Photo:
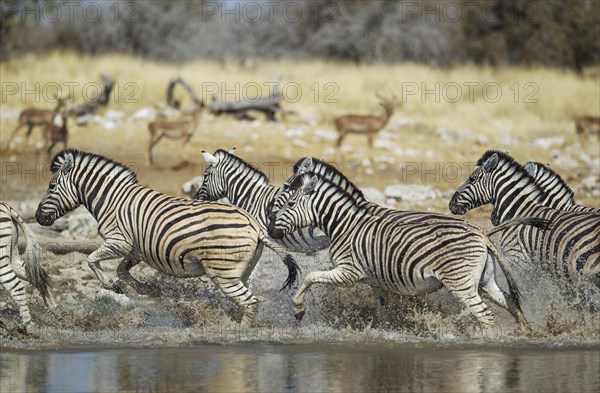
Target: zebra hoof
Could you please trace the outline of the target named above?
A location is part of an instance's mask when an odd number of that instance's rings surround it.
[[[123,288],[121,287],[120,282],[117,281],[109,288],[108,289],[116,293],[117,294],[124,294],[125,292]]]
[[[297,321],[301,321],[305,313],[305,311],[301,311],[294,314],[294,315]]]

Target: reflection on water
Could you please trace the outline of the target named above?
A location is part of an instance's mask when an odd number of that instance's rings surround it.
[[[77,350],[69,351],[3,351],[0,355],[0,392],[75,392],[90,391],[113,392],[131,391],[214,392],[260,391],[267,392],[296,391],[310,392],[325,391],[353,392],[390,391],[436,391],[440,392],[499,391],[600,391],[600,358],[598,350],[533,350],[527,349],[493,350],[464,350],[369,347],[354,348],[322,345],[306,346],[235,345],[231,346],[205,346],[189,348]]]

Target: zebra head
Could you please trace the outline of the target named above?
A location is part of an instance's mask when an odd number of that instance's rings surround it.
[[[311,217],[309,204],[311,194],[315,193],[315,188],[318,183],[318,177],[309,174],[305,174],[295,178],[290,185],[285,202],[282,199],[283,194],[279,197],[277,203],[283,206],[279,211],[270,213],[269,220],[268,231],[270,236],[276,239],[282,239],[285,235],[314,224]]]
[[[468,211],[479,206],[490,203],[494,203],[491,172],[495,169],[499,161],[499,157],[497,153],[493,153],[488,157],[484,156],[478,163],[478,165],[471,174],[466,182],[462,184],[452,197],[449,205],[450,211],[454,214],[463,215]]]
[[[74,163],[74,158],[72,153],[63,151],[56,156],[53,161],[51,167],[53,175],[46,193],[39,204],[36,214],[36,219],[39,224],[45,226],[49,226],[53,224],[56,219],[73,210],[80,205],[78,191],[72,179],[72,175]]]
[[[204,159],[208,165],[204,173],[202,184],[193,199],[204,201],[216,201],[222,198],[226,197],[226,177],[221,173],[223,164],[226,159],[226,154],[234,155],[236,148],[236,146],[227,153],[223,151],[219,151],[213,155],[203,150],[202,153]]]
[[[315,168],[314,160],[310,156],[300,160],[294,165],[294,173],[283,185],[273,199],[268,210],[270,215],[274,215],[281,210],[290,198],[293,190],[292,191],[291,185],[298,177],[307,173],[311,173]]]

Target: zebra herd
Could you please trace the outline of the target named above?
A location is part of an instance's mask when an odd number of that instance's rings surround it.
[[[492,325],[495,316],[483,299],[482,295],[509,312],[521,326],[528,327],[521,305],[522,297],[507,261],[515,259],[524,263],[539,262],[574,283],[583,278],[600,286],[600,211],[575,204],[572,191],[559,176],[541,164],[529,162],[523,167],[507,154],[497,151],[486,151],[469,178],[452,197],[449,207],[452,213],[461,215],[478,206],[489,203],[494,206],[491,221],[496,227],[487,233],[465,220],[442,214],[390,209],[368,201],[360,189],[335,167],[310,157],[299,160],[294,167],[294,174],[281,187],[270,184],[268,176],[235,155],[234,151],[201,152],[207,164],[200,189],[192,200],[168,196],[139,184],[135,173],[126,167],[100,155],[74,150],[65,150],[57,154],[51,164],[52,178],[36,212],[37,221],[46,227],[81,204],[96,218],[103,244],[87,257],[88,264],[104,288],[122,293],[124,282],[141,294],[151,294],[153,288],[131,276],[130,269],[142,261],[160,272],[177,277],[206,276],[231,300],[242,309],[242,325],[251,325],[257,312],[258,300],[247,287],[265,245],[273,250],[283,261],[289,272],[283,288],[290,288],[297,279],[298,267],[290,252],[311,254],[328,248],[333,269],[307,273],[293,299],[294,315],[300,320],[305,312],[304,299],[309,288],[316,282],[349,287],[360,281],[370,284],[379,296],[389,293],[420,295],[445,287],[483,326]],[[23,326],[31,322],[21,278],[32,282],[51,308],[54,302],[47,288],[51,281],[39,263],[40,249],[30,230],[7,204],[0,204],[0,282],[19,307]],[[106,277],[100,265],[102,260],[120,258],[116,282]],[[17,225],[24,231],[28,246],[23,264],[16,251]],[[501,289],[496,280],[497,268],[503,273],[508,284],[508,293]],[[499,231],[500,241],[493,243],[489,237]],[[216,202],[222,198],[229,200],[228,204]]]

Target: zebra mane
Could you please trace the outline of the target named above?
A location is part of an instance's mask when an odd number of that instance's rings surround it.
[[[265,185],[271,184],[270,183],[268,176],[261,171],[242,159],[222,149],[218,149],[215,153],[215,156],[220,158],[220,156],[226,157],[227,159],[236,163],[237,167],[246,173],[250,174],[254,180],[260,181]]]
[[[542,176],[548,178],[552,178],[562,190],[564,190],[568,196],[572,201],[574,198],[574,192],[570,186],[566,183],[558,173],[553,170],[548,166],[542,163],[533,161],[529,161],[529,165],[534,165],[536,169],[540,174],[540,181]],[[538,176],[535,177],[538,178]]]
[[[59,170],[66,159],[67,154],[71,154],[73,156],[74,166],[81,167],[89,166],[95,169],[118,169],[120,174],[125,174],[123,179],[132,183],[138,183],[137,175],[127,167],[106,157],[96,154],[74,149],[66,149],[56,154],[51,163],[50,169],[53,174]]]
[[[314,176],[318,178],[320,183],[324,183],[330,187],[335,189],[338,193],[342,194],[352,200],[355,204],[359,204],[363,202],[364,198],[362,194],[359,196],[354,193],[349,192],[346,188],[340,187],[338,183],[334,180],[324,176],[318,173],[314,173],[304,173],[299,176],[296,176],[290,184],[290,190],[295,191],[307,184],[310,179]]]
[[[364,195],[361,189],[346,177],[342,172],[332,165],[322,160],[318,160],[313,157],[314,169],[310,172],[322,179],[326,179],[330,183],[335,185],[339,188],[344,190],[347,193],[351,195],[353,199],[362,198],[364,199]],[[297,173],[298,169],[306,157],[297,161],[294,167],[294,173]]]
[[[533,176],[528,173],[523,166],[507,153],[502,151],[496,150],[487,150],[484,154],[477,162],[477,166],[482,166],[493,154],[497,154],[501,162],[506,162],[511,167],[515,169],[515,174],[519,176],[528,180],[528,187],[531,191],[531,197],[533,197],[535,201],[539,202],[542,197],[546,194],[546,191],[538,184]]]

